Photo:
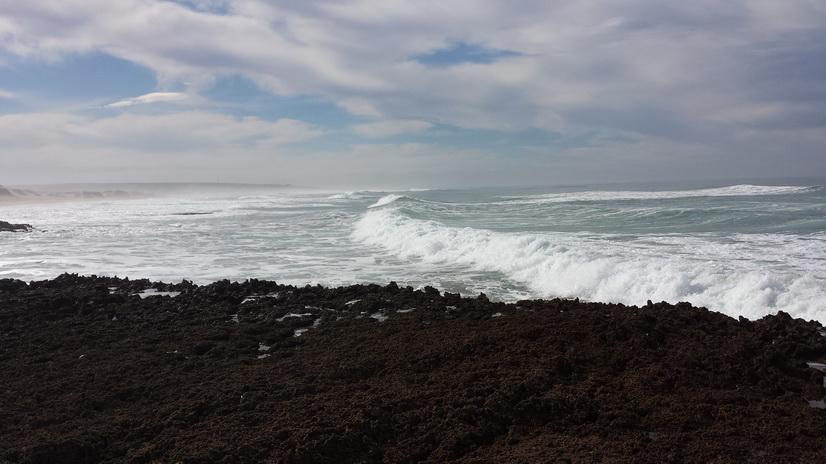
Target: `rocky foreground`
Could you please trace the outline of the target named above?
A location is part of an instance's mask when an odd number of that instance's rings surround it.
[[[67,275],[41,282],[0,281],[0,462],[27,463],[195,463],[228,462],[328,463],[691,462],[826,463],[826,409],[823,373],[817,368],[826,358],[826,333],[819,323],[794,320],[784,313],[754,321],[738,320],[686,304],[655,304],[639,307],[561,300],[502,303],[398,286],[292,287],[264,281],[220,282],[205,286]]]

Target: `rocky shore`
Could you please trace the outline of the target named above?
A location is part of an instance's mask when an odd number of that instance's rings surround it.
[[[14,224],[4,221],[0,221],[0,232],[28,232],[32,230],[32,226],[28,224]]]
[[[259,463],[339,463],[688,462],[820,463],[826,461],[826,411],[823,364],[826,360],[826,333],[820,323],[793,319],[783,313],[754,321],[733,318],[685,303],[630,306],[562,300],[495,303],[482,296],[473,298],[396,286],[292,287],[265,281],[166,284],[142,280],[64,275],[52,280],[27,283],[0,279],[0,462],[25,463]]]

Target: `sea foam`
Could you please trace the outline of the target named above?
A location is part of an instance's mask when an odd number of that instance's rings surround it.
[[[591,201],[642,200],[714,197],[786,195],[808,192],[822,188],[817,186],[765,186],[744,184],[726,187],[690,190],[666,191],[591,191],[534,195],[524,196],[513,202],[522,203],[562,202]]]
[[[369,206],[369,208],[376,208],[392,203],[405,197],[402,195],[390,194],[392,195],[387,195],[382,197],[375,203]]]
[[[826,238],[801,244],[799,237],[765,234],[754,237],[741,236],[739,240],[717,241],[712,237],[669,235],[617,240],[606,234],[549,232],[535,233],[518,232],[510,233],[463,227],[448,227],[436,221],[411,218],[393,207],[377,208],[381,205],[389,205],[399,198],[384,197],[356,223],[352,237],[365,244],[380,247],[401,258],[419,262],[460,264],[477,270],[498,272],[510,279],[523,284],[542,297],[582,298],[587,300],[642,304],[648,300],[673,302],[686,301],[734,316],[757,318],[782,310],[801,318],[826,320],[825,266],[820,259],[800,264],[794,258],[805,259],[807,253],[817,256],[826,255]]]

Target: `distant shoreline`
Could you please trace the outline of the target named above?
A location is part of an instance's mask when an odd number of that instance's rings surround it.
[[[12,185],[0,186],[0,207],[12,205],[99,201],[125,200],[184,195],[245,194],[258,194],[289,190],[293,191],[311,188],[284,184],[205,183],[194,182],[190,183],[77,183],[30,185]]]

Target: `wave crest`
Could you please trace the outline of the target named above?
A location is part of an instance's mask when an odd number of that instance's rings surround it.
[[[757,318],[782,310],[798,317],[822,320],[826,317],[826,301],[823,282],[826,268],[807,261],[806,266],[814,269],[768,268],[761,263],[805,258],[803,250],[821,255],[826,252],[826,236],[808,237],[805,243],[799,243],[800,238],[768,234],[758,237],[743,237],[741,242],[723,243],[696,236],[645,237],[637,240],[614,240],[605,234],[537,233],[508,233],[462,227],[449,227],[435,221],[412,218],[392,209],[369,210],[356,224],[352,237],[361,243],[382,248],[401,258],[437,264],[447,263],[463,265],[476,270],[498,272],[527,286],[539,297],[561,297],[642,305],[647,300],[678,302],[686,301],[734,316]]]
[[[641,200],[707,197],[750,196],[787,195],[805,193],[819,190],[823,187],[815,186],[764,186],[744,184],[727,187],[679,191],[592,191],[548,194],[527,196],[511,201],[511,203],[539,203],[592,201]]]
[[[381,198],[375,203],[369,206],[368,208],[378,208],[408,197],[401,195],[394,194],[390,194]]]

